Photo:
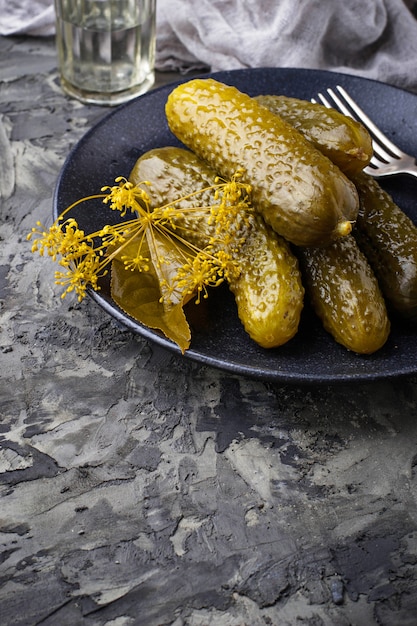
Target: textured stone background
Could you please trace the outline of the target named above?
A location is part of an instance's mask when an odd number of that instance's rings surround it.
[[[0,287],[1,309],[0,344],[0,538],[0,619],[2,626],[160,626],[373,626],[415,626],[417,611],[417,379],[350,385],[304,387],[265,384],[196,365],[163,351],[119,327],[92,302],[61,301],[53,283],[53,264],[32,254],[24,237],[38,219],[50,224],[52,196],[58,173],[71,147],[106,111],[65,99],[58,85],[53,41],[4,37],[0,42]]]

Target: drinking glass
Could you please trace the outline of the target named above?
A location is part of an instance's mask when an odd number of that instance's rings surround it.
[[[56,17],[56,37],[61,86],[65,92],[83,102],[102,105],[118,105],[147,91],[154,83],[155,37],[155,26],[156,0],[54,0]]]

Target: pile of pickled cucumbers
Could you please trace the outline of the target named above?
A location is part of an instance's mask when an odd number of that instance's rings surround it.
[[[399,315],[410,320],[417,319],[417,227],[373,178],[363,172],[372,155],[371,137],[361,125],[338,112],[320,105],[284,96],[264,95],[253,98],[228,85],[208,78],[191,80],[173,89],[166,102],[166,116],[170,130],[185,148],[167,146],[151,150],[140,157],[130,175],[131,182],[150,181],[157,202],[168,202],[199,189],[208,188],[218,176],[229,180],[238,170],[251,188],[251,202],[255,210],[252,227],[239,251],[241,272],[228,283],[236,301],[239,318],[250,337],[264,348],[279,347],[297,334],[306,297],[328,333],[348,350],[361,354],[372,354],[384,345],[390,333],[390,317]],[[187,224],[187,232],[200,246],[210,238],[210,223],[197,213],[194,225]]]

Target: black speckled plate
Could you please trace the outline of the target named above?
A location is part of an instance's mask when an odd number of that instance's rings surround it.
[[[191,346],[184,357],[232,372],[270,381],[304,383],[372,380],[417,373],[417,330],[403,322],[393,321],[391,335],[386,345],[376,354],[364,357],[349,352],[335,342],[322,328],[320,323],[306,306],[298,335],[283,347],[267,351],[257,346],[245,333],[238,319],[233,299],[227,288],[220,288],[211,295],[205,308],[193,310],[191,323],[193,331]],[[168,145],[179,145],[167,127],[164,108],[171,85],[153,91],[116,109],[102,120],[84,136],[68,156],[57,182],[53,209],[54,217],[77,199],[99,192],[102,185],[112,185],[116,175],[128,176],[137,158],[148,149]],[[308,99],[327,87],[344,86],[374,120],[404,151],[417,155],[417,95],[375,81],[325,71],[269,68],[220,72],[212,76],[251,95],[274,93]],[[140,324],[120,310],[111,299],[108,282],[104,281],[100,292],[92,292],[91,297],[111,315],[134,332],[179,354],[178,347],[155,331]],[[401,176],[383,183],[404,211],[417,221],[417,179]],[[113,223],[118,216],[101,202],[73,211],[81,227],[89,233],[107,223]]]

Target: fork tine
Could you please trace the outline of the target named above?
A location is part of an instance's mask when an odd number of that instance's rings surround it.
[[[380,147],[390,151],[393,155],[399,158],[405,154],[372,122],[372,121],[368,116],[350,96],[342,86],[338,85],[335,87],[339,93],[345,100],[357,117],[359,121],[363,124],[382,145]],[[335,102],[339,105],[340,99],[336,96]],[[328,90],[330,93],[332,90]]]
[[[338,97],[333,90],[329,88],[327,92],[337,106],[343,114],[348,116],[353,117],[351,112]],[[322,93],[319,93],[318,96],[322,103],[328,108],[335,108],[325,97]]]
[[[317,94],[318,98],[323,105],[330,109],[333,108],[335,103],[341,113],[353,119],[356,119],[352,114],[351,110],[347,108],[340,98],[337,96],[333,90],[329,88],[327,92],[331,97],[333,101],[333,105],[321,92]],[[390,155],[381,149],[380,145],[372,138],[372,140],[374,155],[376,155],[384,161],[389,160]],[[310,100],[314,103],[316,103],[315,99]],[[371,158],[375,159],[375,156]]]
[[[400,158],[402,153],[398,149],[395,154],[389,153],[383,149],[383,147],[374,140],[376,139],[372,139],[374,155],[373,159],[380,162],[380,164],[385,162],[389,162],[393,156],[396,158]]]
[[[331,89],[327,89],[328,94],[333,98],[334,104],[330,103],[330,102],[322,93],[318,93],[317,96],[321,104],[330,109],[334,108],[335,103],[341,113],[353,119],[355,119],[351,111],[343,103]],[[370,165],[374,165],[376,168],[379,165],[378,160],[376,157],[376,153],[379,147],[376,143],[374,139],[372,138],[373,151],[374,153],[370,162]],[[311,103],[317,103],[317,99],[311,98]],[[385,153],[386,157],[389,156]]]
[[[372,138],[374,151],[377,156],[383,161],[388,162],[392,156],[399,158],[405,155],[397,146],[390,141],[357,104],[339,84],[336,88],[345,101],[350,106],[350,110],[337,94],[331,88],[327,89],[327,93],[333,100],[333,104],[321,93],[317,94],[321,103],[328,108],[334,108],[334,103],[342,113],[361,122],[373,136]],[[313,104],[317,102],[315,99],[312,99]],[[352,110],[356,114],[352,115]]]
[[[416,159],[413,155],[405,153],[397,146],[379,129],[359,106],[339,84],[335,89],[328,88],[325,96],[321,93],[316,94],[317,100],[313,97],[310,102],[318,104],[317,99],[322,104],[329,109],[333,108],[338,110],[343,114],[361,123],[367,129],[371,136],[373,147],[373,154],[368,166],[364,167],[364,171],[376,178],[398,174],[403,174],[412,175],[417,177],[417,163]]]

